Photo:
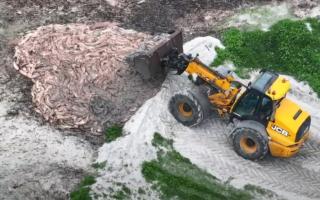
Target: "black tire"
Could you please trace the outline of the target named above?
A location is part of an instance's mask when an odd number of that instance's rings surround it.
[[[204,110],[202,106],[200,101],[190,92],[188,92],[184,94],[176,94],[170,99],[169,104],[169,110],[176,120],[186,126],[190,127],[195,126],[199,124],[203,121],[204,117]]]
[[[241,121],[237,126],[232,132],[231,136],[234,149],[237,153],[239,155],[246,159],[253,160],[260,160],[264,158],[268,153],[269,152],[268,141],[268,137],[265,129],[263,125],[257,122],[253,121]]]

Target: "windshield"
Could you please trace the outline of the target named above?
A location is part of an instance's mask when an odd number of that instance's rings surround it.
[[[271,86],[273,82],[277,79],[278,75],[269,72],[265,72],[258,76],[257,78],[251,85],[251,87],[263,93]]]

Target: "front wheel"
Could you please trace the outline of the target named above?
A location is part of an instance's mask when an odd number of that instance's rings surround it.
[[[185,94],[177,94],[172,97],[169,102],[169,110],[176,120],[184,125],[189,127],[198,125],[203,120],[204,116],[204,111],[199,100],[192,95],[192,94],[188,92]]]
[[[268,138],[265,130],[263,126],[260,124],[256,122],[252,121],[243,121],[234,129],[231,135],[234,149],[237,153],[239,155],[246,159],[254,160],[258,160],[262,159],[267,155],[269,151],[268,144]]]

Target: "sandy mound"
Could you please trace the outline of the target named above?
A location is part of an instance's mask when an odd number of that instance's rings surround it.
[[[52,25],[41,27],[25,36],[17,46],[15,54],[15,68],[22,74],[31,79],[34,83],[32,90],[33,101],[36,106],[36,111],[43,115],[45,119],[64,128],[78,128],[91,129],[95,132],[101,131],[103,126],[126,121],[143,102],[155,94],[161,84],[161,80],[144,82],[139,75],[125,61],[127,56],[136,51],[149,49],[166,38],[166,35],[154,36],[120,28],[116,24],[107,22],[90,25],[80,24],[58,25]]]
[[[40,200],[51,199],[69,199],[69,193],[91,169],[92,160],[95,156],[95,151],[88,141],[75,136],[67,136],[65,132],[61,132],[49,126],[42,125],[33,118],[20,114],[17,116],[8,115],[15,103],[0,100],[0,122],[1,126],[0,135],[0,195],[0,199],[12,200],[17,199],[32,200],[36,199]]]

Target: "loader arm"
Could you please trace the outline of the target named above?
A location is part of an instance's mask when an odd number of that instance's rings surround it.
[[[188,74],[189,79],[195,82],[199,81],[206,84],[216,91],[208,97],[210,101],[218,110],[221,115],[230,111],[238,93],[239,93],[243,84],[236,82],[230,74],[224,75],[215,70],[210,68],[203,63],[196,57],[195,58],[190,55],[183,53],[183,44],[182,31],[178,30],[171,34],[169,38],[148,52],[139,52],[129,56],[127,60],[131,66],[135,68],[140,73],[144,79],[149,79],[154,77],[158,74],[164,74],[169,71],[175,71],[179,75],[183,73]]]
[[[188,75],[189,79],[196,84],[205,84],[211,88],[208,94],[208,98],[210,102],[211,102],[221,115],[231,112],[232,107],[236,100],[238,95],[240,92],[243,85],[242,83],[235,81],[234,77],[228,72],[225,76],[214,69],[207,66],[203,63],[196,57],[194,58],[190,55],[182,53],[178,55],[172,51],[168,60],[167,58],[166,66],[172,70],[174,70],[179,74],[185,73],[184,74]]]
[[[226,91],[230,89],[231,88],[231,84],[234,80],[232,76],[225,76],[219,73],[219,72],[209,68],[199,60],[197,58],[190,60],[190,61],[185,71],[187,73],[194,79],[199,78],[218,90],[222,91]]]
[[[243,84],[235,81],[233,77],[228,73],[228,75],[223,75],[219,73],[219,72],[215,70],[210,68],[204,64],[197,58],[192,58],[188,63],[185,70],[189,77],[193,82],[199,82],[199,80],[205,83],[209,86],[213,88],[215,92],[208,96],[209,101],[213,104],[221,116],[227,113],[230,113],[233,106],[237,98],[237,96],[240,92]]]

